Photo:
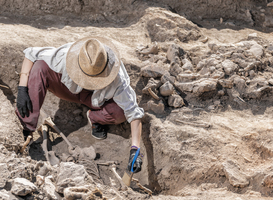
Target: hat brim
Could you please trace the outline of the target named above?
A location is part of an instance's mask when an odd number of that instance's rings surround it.
[[[113,43],[107,38],[97,36],[87,37],[81,39],[77,41],[72,45],[68,51],[66,59],[66,69],[69,76],[76,84],[85,89],[90,90],[97,90],[102,89],[109,85],[116,77],[119,71],[120,65],[120,58],[119,53],[117,49]],[[104,46],[108,56],[108,61],[107,65],[105,69],[102,73],[97,76],[90,76],[84,73],[81,69],[79,65],[78,58],[80,50],[82,46],[85,42],[91,38],[99,40]]]

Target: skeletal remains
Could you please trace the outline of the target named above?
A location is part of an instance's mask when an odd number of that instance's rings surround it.
[[[91,146],[87,148],[81,148],[77,146],[73,146],[66,137],[59,129],[54,123],[50,117],[47,117],[44,122],[37,130],[43,138],[42,147],[45,154],[46,159],[52,166],[58,164],[62,161],[67,162],[73,162],[78,163],[84,166],[88,174],[89,174],[98,182],[102,183],[102,180],[100,178],[98,169],[97,165],[102,165],[109,166],[116,177],[120,183],[121,187],[121,190],[128,190],[128,187],[123,183],[122,179],[116,170],[116,166],[117,162],[113,161],[109,161],[102,163],[97,163],[93,162],[96,156],[95,149]],[[70,155],[62,154],[61,160],[56,156],[54,151],[48,151],[47,145],[48,139],[47,135],[48,133],[48,128],[46,125],[50,126],[52,128],[61,136],[68,146],[68,150]],[[152,191],[145,187],[141,185],[137,179],[132,179],[132,181],[136,182],[137,186],[139,187],[150,195],[152,195]],[[29,136],[20,151],[23,152],[25,148],[29,145],[32,138],[32,136]]]

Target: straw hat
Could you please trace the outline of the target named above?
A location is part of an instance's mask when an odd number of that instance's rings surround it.
[[[109,85],[116,77],[119,71],[120,65],[120,59],[118,51],[113,43],[109,39],[102,37],[95,36],[93,37],[88,37],[81,39],[77,41],[72,45],[68,51],[66,59],[66,69],[69,76],[73,81],[81,87],[85,89],[92,90],[98,90],[103,88]]]

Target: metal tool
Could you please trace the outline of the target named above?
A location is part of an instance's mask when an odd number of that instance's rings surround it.
[[[130,186],[131,182],[134,172],[133,168],[136,160],[139,154],[140,150],[140,148],[138,148],[134,157],[133,160],[130,171],[126,170],[122,178],[122,181],[128,186]]]

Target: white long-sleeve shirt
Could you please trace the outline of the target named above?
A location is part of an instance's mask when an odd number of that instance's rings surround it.
[[[93,107],[98,107],[103,106],[104,102],[112,98],[124,111],[126,119],[129,123],[134,120],[142,118],[144,114],[144,110],[137,105],[136,99],[136,95],[134,91],[130,85],[130,79],[124,66],[122,62],[117,76],[113,82],[109,85],[102,89],[94,91],[91,99]],[[54,71],[58,73],[62,74],[61,82],[74,94],[78,94],[84,89],[77,85],[68,75],[66,69],[66,56],[68,51],[70,47],[73,43],[68,43],[58,48],[52,47],[30,47],[24,50],[25,56],[28,59],[33,62],[37,60],[41,60],[45,61],[50,68]]]

